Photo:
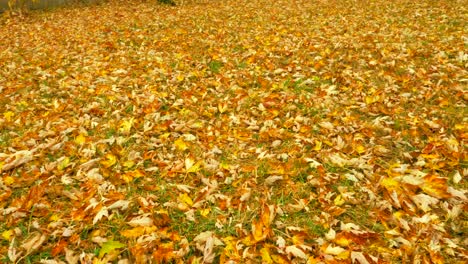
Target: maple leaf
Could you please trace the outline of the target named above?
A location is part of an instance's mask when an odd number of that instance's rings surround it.
[[[102,244],[101,248],[99,251],[99,258],[102,258],[105,254],[109,254],[113,252],[117,249],[119,249],[125,247],[126,247],[126,245],[120,242],[112,240],[108,240]]]
[[[295,257],[297,257],[303,259],[307,259],[307,255],[300,249],[296,246],[292,245],[294,246],[287,246],[285,250],[286,253]]]
[[[123,120],[121,121],[119,127],[119,131],[124,134],[129,134],[130,131],[134,123],[134,118],[129,118],[131,119]]]
[[[26,241],[21,244],[21,247],[25,249],[28,253],[30,253],[39,249],[46,240],[47,236],[45,234],[41,234],[37,233],[32,236]]]
[[[182,151],[186,150],[188,147],[188,146],[183,139],[184,138],[179,138],[175,141],[174,142],[174,146],[175,144],[176,148]]]
[[[187,173],[192,173],[196,172],[200,170],[204,162],[202,161],[204,160],[200,160],[195,163],[195,161],[191,158],[186,158],[185,161],[185,168]]]
[[[85,135],[81,134],[80,134],[76,137],[75,138],[75,142],[80,145],[82,145],[86,142],[86,138]]]
[[[448,198],[452,196],[447,192],[447,180],[446,178],[438,177],[434,175],[428,175],[424,177],[424,182],[421,188],[424,192],[428,194],[437,198]]]
[[[22,165],[32,160],[33,158],[33,152],[28,150],[22,150],[14,153],[10,155],[4,155],[2,156],[6,156],[6,158],[3,162],[3,163],[0,167],[0,171],[7,171]],[[0,153],[0,158],[2,155],[4,153]]]
[[[262,263],[266,263],[270,264],[273,263],[273,259],[271,258],[270,253],[268,249],[268,248],[263,247],[260,251],[260,254],[262,259]]]
[[[140,216],[142,217],[137,217],[128,222],[127,223],[131,226],[147,226],[145,227],[151,226],[153,225],[153,221],[150,217],[144,216]]]
[[[105,168],[108,168],[114,165],[117,161],[117,157],[114,155],[110,153],[109,153],[105,155],[105,160],[101,160],[100,164],[101,163]]]
[[[13,235],[14,234],[14,230],[10,230],[12,229],[4,231],[3,231],[1,235],[3,239],[7,240],[11,240],[10,239]]]
[[[108,212],[108,208],[104,206],[98,211],[98,212],[93,219],[93,225],[97,223],[99,221],[104,217],[108,217],[109,216]]]
[[[11,111],[6,111],[8,112],[4,112],[3,115],[6,121],[10,122],[11,120],[12,122],[12,118],[15,114],[15,113]]]

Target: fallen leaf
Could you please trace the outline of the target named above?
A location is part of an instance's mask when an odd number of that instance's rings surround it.
[[[260,249],[260,254],[262,259],[262,263],[265,263],[270,264],[274,263],[270,255],[268,248],[263,247],[265,248]]]
[[[446,178],[438,177],[434,175],[428,175],[424,177],[424,182],[421,188],[425,193],[440,199],[447,198],[451,197],[451,196],[447,191],[447,180]]]
[[[76,137],[75,138],[75,142],[80,145],[84,145],[82,144],[86,143],[86,136],[82,134],[80,134]]]
[[[178,150],[184,151],[185,150],[189,147],[188,146],[183,139],[184,138],[178,138],[175,142],[174,140],[174,144]]]
[[[324,252],[326,254],[334,255],[336,256],[346,251],[344,248],[340,247],[335,247],[330,244],[330,245],[327,246]]]
[[[296,246],[292,245],[293,246],[287,246],[285,250],[285,252],[289,255],[303,259],[307,259],[307,255],[300,249]]]
[[[12,237],[14,234],[14,230],[10,229],[10,230],[3,231],[1,235],[3,239],[7,240],[9,241]]]
[[[130,225],[131,226],[143,226],[148,227],[153,225],[153,220],[149,217],[145,216],[143,217],[136,217],[126,223]]]
[[[100,162],[105,168],[109,168],[114,165],[115,165],[117,161],[117,157],[110,153],[109,153],[105,155],[105,159]]]
[[[33,252],[39,249],[46,240],[47,238],[48,237],[44,234],[36,233],[20,245],[23,248],[29,253]]]
[[[22,150],[14,153],[10,155],[8,155],[4,162],[5,162],[1,167],[1,171],[7,171],[20,166],[33,160],[33,152],[28,150]]]
[[[104,206],[103,206],[93,219],[93,225],[97,223],[99,221],[104,217],[108,217],[109,216],[108,213],[108,208]]]
[[[126,245],[120,242],[112,240],[107,240],[109,241],[104,242],[99,251],[99,258],[102,258],[105,254],[109,254],[117,249],[119,249],[125,247],[126,247]]]
[[[363,253],[361,252],[352,251],[351,254],[351,259],[352,263],[365,264],[370,264],[366,258],[365,257]]]

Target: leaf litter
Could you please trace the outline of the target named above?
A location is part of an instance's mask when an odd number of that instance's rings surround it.
[[[65,8],[44,12],[33,12],[23,17],[2,17],[0,64],[0,248],[1,262],[88,263],[385,263],[463,263],[467,261],[466,139],[467,63],[466,8],[462,1],[263,1],[185,1],[175,8],[138,0]]]

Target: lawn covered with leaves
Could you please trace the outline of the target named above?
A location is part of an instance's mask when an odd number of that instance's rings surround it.
[[[0,263],[321,263],[464,263],[468,262],[467,217],[467,106],[468,59],[467,10],[465,1],[394,0],[354,1],[259,0],[189,1],[175,7],[161,5],[153,1],[132,0],[31,12],[24,16],[2,17],[0,24]]]

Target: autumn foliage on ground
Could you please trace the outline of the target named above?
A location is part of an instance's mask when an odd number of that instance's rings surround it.
[[[18,16],[5,14],[0,21],[0,254],[2,263],[415,263],[467,263],[467,107],[468,58],[467,11],[464,1],[363,0],[359,1],[278,0],[179,1],[176,7],[136,0],[67,7],[49,11],[36,11]]]

